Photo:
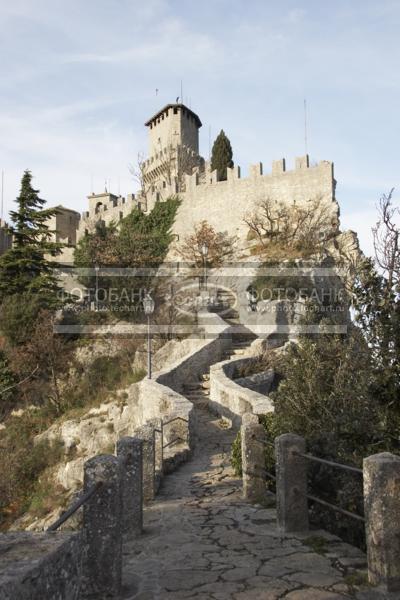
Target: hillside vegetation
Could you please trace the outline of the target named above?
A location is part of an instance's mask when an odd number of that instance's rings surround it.
[[[49,503],[57,502],[58,493],[47,476],[48,470],[62,458],[63,450],[58,441],[34,443],[35,437],[57,421],[78,416],[89,408],[112,400],[116,391],[141,379],[146,373],[136,366],[135,358],[142,339],[136,336],[119,339],[80,337],[75,333],[56,334],[58,325],[83,325],[107,322],[111,325],[130,315],[130,311],[96,312],[75,304],[75,300],[62,290],[54,272],[54,264],[45,258],[50,254],[57,255],[61,246],[50,241],[52,232],[45,225],[51,211],[46,210],[37,190],[31,186],[31,173],[26,172],[22,180],[20,195],[17,200],[18,208],[12,215],[15,245],[0,258],[0,447],[2,454],[0,465],[0,527],[5,528],[27,509],[40,514],[50,509]],[[179,201],[172,197],[147,215],[135,210],[122,221],[119,228],[99,226],[96,232],[83,239],[76,251],[76,264],[80,266],[156,267],[164,259],[171,237],[170,231]],[[131,290],[151,284],[151,276],[140,278],[113,278],[99,282],[106,289]],[[144,319],[139,306],[134,318],[139,321]],[[83,280],[90,288],[94,285],[92,279]],[[141,298],[136,296],[134,302],[140,305]]]

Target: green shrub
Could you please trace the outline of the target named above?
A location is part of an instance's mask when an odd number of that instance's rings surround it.
[[[33,413],[27,413],[20,417],[15,417],[8,419],[6,428],[0,432],[0,442],[2,457],[0,464],[0,527],[3,529],[24,512],[28,509],[34,495],[39,478],[47,468],[59,462],[63,454],[63,446],[59,440],[49,441],[44,441],[34,444],[34,436],[49,424]]]
[[[233,468],[235,473],[238,477],[242,477],[242,467],[241,444],[241,434],[239,430],[234,441],[232,445],[231,452],[231,464]]]

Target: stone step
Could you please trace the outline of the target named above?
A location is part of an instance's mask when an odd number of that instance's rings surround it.
[[[202,387],[200,383],[196,384],[184,384],[183,387],[184,392],[198,391],[202,389]]]
[[[184,390],[186,396],[187,395],[205,395],[209,393],[209,388],[197,387],[199,388],[193,389],[195,388],[188,390]]]
[[[194,406],[201,409],[206,409],[209,407],[209,403],[208,400],[205,400],[201,401],[194,401],[192,402],[193,406]]]

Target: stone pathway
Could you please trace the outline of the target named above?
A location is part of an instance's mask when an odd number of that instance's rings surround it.
[[[241,500],[241,482],[235,479],[229,460],[231,444],[236,432],[222,428],[222,423],[201,407],[195,409],[198,416],[198,441],[192,460],[164,479],[159,495],[145,510],[145,533],[137,540],[124,540],[124,600],[176,600],[189,598],[199,600],[276,600],[283,598],[290,600],[333,600],[344,598],[374,599],[384,597],[373,591],[359,592],[353,586],[361,574],[353,569],[365,569],[365,556],[358,550],[323,532],[312,532],[308,536],[280,535],[276,529],[274,509],[248,505]],[[312,550],[318,546],[319,553]]]

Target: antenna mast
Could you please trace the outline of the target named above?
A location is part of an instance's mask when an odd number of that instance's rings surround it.
[[[1,175],[1,209],[0,218],[3,219],[4,213],[4,170],[2,170]]]
[[[306,156],[308,153],[308,147],[307,128],[307,103],[305,98],[304,101],[304,134],[305,152]]]

